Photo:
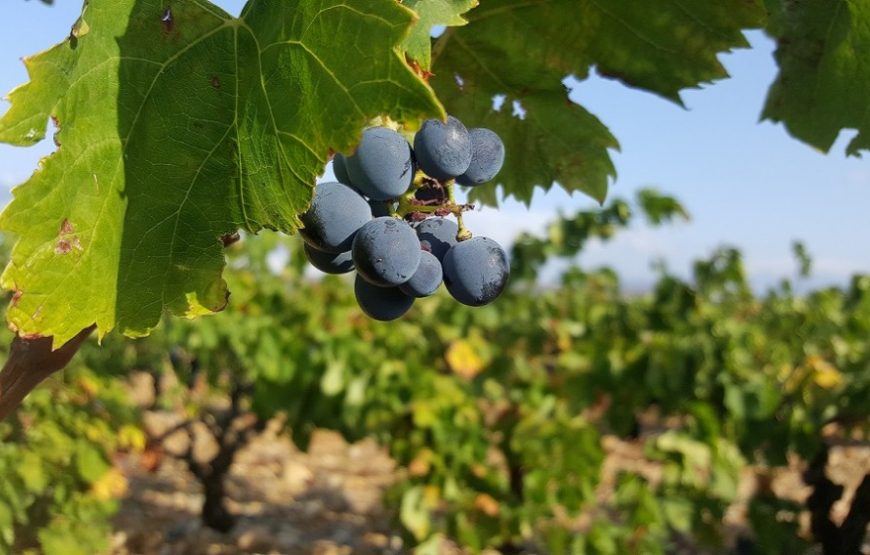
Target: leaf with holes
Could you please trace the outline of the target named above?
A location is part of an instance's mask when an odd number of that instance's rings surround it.
[[[1,284],[15,292],[7,317],[21,335],[52,335],[58,345],[95,322],[101,336],[116,327],[129,336],[148,334],[164,312],[193,316],[222,309],[227,300],[221,237],[242,228],[252,233],[264,228],[292,232],[299,224],[298,215],[308,207],[316,176],[323,171],[330,149],[350,151],[367,120],[382,113],[407,121],[444,113],[432,91],[404,62],[400,46],[414,20],[413,12],[394,3],[357,0],[251,0],[239,18],[233,18],[206,0],[90,0],[66,42],[25,61],[32,81],[11,93],[12,106],[0,121],[0,141],[27,146],[43,138],[49,116],[56,121],[58,150],[19,188],[0,219],[0,228],[19,237]]]
[[[569,100],[563,81],[569,74],[583,80],[594,65],[604,75],[680,102],[680,90],[728,76],[716,55],[747,44],[741,29],[762,26],[766,13],[760,0],[727,0],[715,3],[704,0],[668,0],[640,3],[630,0],[508,0],[485,2],[468,14],[469,25],[448,29],[433,46],[433,85],[449,112],[470,125],[488,127],[498,132],[506,143],[507,163],[493,184],[475,188],[471,197],[492,204],[497,200],[495,185],[502,185],[504,195],[529,203],[536,186],[548,191],[556,182],[569,192],[582,191],[600,201],[605,197],[610,179],[616,175],[608,151],[618,145],[601,121]],[[506,98],[499,110],[493,109],[492,99],[501,94]],[[514,102],[523,118],[514,117]]]

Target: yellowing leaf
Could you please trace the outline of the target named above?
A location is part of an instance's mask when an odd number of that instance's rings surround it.
[[[132,425],[123,425],[118,432],[118,445],[120,448],[129,449],[139,452],[143,451],[145,447],[147,439],[142,429]]]
[[[813,380],[815,384],[824,389],[832,389],[842,384],[843,380],[843,375],[839,370],[827,361],[820,357],[816,356],[811,356],[808,360],[808,366],[813,369]]]
[[[452,343],[448,349],[445,356],[448,364],[451,370],[458,375],[466,379],[472,379],[480,373],[484,367],[484,363],[482,359],[467,341],[461,339]]]
[[[429,484],[424,487],[423,492],[423,499],[425,504],[428,509],[433,510],[437,508],[441,501],[441,491],[439,487],[435,485]]]
[[[488,473],[488,469],[484,464],[477,463],[472,464],[470,469],[473,475],[481,479],[485,478]]]
[[[408,472],[413,477],[421,477],[427,475],[429,472],[431,467],[432,451],[427,448],[423,448],[417,455],[408,465]]]
[[[104,501],[120,498],[126,493],[128,486],[128,481],[121,471],[116,468],[112,468],[93,484],[91,490],[94,497],[99,500]]]
[[[77,381],[77,386],[87,394],[90,398],[94,398],[99,393],[100,389],[100,385],[98,381],[91,376],[84,375],[80,377]]]
[[[500,511],[500,505],[493,497],[487,494],[478,494],[473,503],[474,508],[493,518],[499,515]]]

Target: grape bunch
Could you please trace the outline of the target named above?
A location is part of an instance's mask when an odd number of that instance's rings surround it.
[[[435,119],[427,120],[415,135],[413,148],[401,134],[385,126],[365,129],[361,142],[352,156],[335,155],[333,167],[338,182],[327,182],[317,185],[310,209],[301,216],[305,256],[315,268],[330,274],[343,274],[356,270],[355,296],[363,311],[375,320],[390,321],[403,316],[417,299],[433,295],[443,282],[451,295],[459,302],[471,306],[483,306],[495,300],[505,288],[509,275],[509,267],[505,251],[492,239],[472,236],[463,226],[462,212],[472,207],[453,202],[454,183],[473,187],[492,180],[503,165],[505,152],[503,143],[494,131],[481,128],[469,130],[452,115],[445,122]]]

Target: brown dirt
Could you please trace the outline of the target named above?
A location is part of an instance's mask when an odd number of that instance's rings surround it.
[[[166,456],[154,474],[143,469],[139,457],[131,457],[123,463],[129,482],[128,494],[116,518],[113,554],[179,555],[223,555],[245,553],[341,555],[346,554],[385,554],[402,552],[402,540],[389,529],[390,518],[382,508],[382,493],[394,478],[394,462],[370,439],[349,446],[335,433],[324,431],[315,432],[308,453],[300,452],[287,437],[268,430],[239,453],[232,467],[228,483],[229,509],[240,518],[231,533],[221,534],[202,526],[198,518],[202,497],[198,485],[182,461]]]

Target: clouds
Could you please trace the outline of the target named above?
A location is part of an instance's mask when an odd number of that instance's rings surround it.
[[[502,209],[496,209],[489,207],[484,207],[464,214],[465,223],[475,236],[481,236],[490,238],[502,245],[504,249],[509,249],[517,237],[525,231],[537,235],[544,235],[547,225],[557,217],[551,210],[529,210],[517,207],[513,207]]]
[[[618,232],[613,239],[606,241],[595,239],[589,242],[575,262],[585,268],[611,267],[615,270],[630,290],[645,290],[651,287],[658,277],[652,266],[655,261],[664,260],[670,273],[690,280],[695,261],[709,258],[716,249],[724,245],[723,241],[704,233],[701,225],[696,223],[679,223],[656,228],[646,227],[639,222],[628,229]],[[552,208],[527,210],[523,207],[508,205],[501,209],[485,208],[467,214],[466,223],[475,235],[486,236],[494,239],[509,249],[519,234],[526,232],[544,237],[548,224],[559,216]],[[760,292],[779,283],[784,278],[797,278],[798,264],[792,255],[789,241],[772,243],[761,241],[750,244],[735,244],[744,254],[744,264],[752,287]],[[801,280],[801,289],[846,284],[854,274],[869,271],[860,256],[842,255],[826,252],[825,245],[820,245],[820,252],[813,262],[813,272],[809,279]],[[541,277],[544,282],[553,282],[571,261],[552,261],[542,270]],[[810,244],[810,255],[815,251]]]

